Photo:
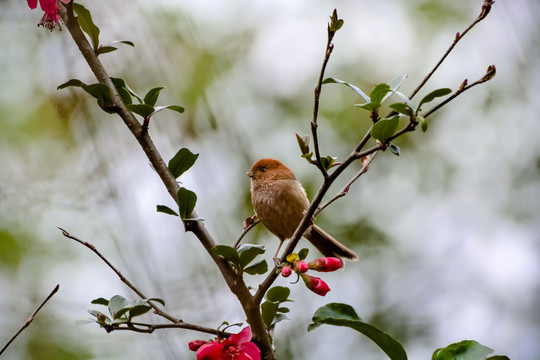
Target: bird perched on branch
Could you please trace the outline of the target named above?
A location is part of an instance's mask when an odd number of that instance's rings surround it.
[[[251,197],[254,210],[257,217],[267,229],[280,239],[280,244],[274,257],[274,262],[279,263],[278,254],[283,242],[287,239],[291,238],[304,216],[309,206],[309,201],[303,187],[297,180],[292,170],[278,160],[266,158],[254,163],[250,171],[245,174],[251,178]],[[356,260],[357,256],[354,252],[336,240],[316,225],[310,224],[303,236],[309,241],[325,256],[351,259]]]

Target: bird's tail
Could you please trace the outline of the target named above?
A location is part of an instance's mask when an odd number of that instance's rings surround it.
[[[334,238],[319,227],[315,225],[313,225],[308,228],[304,234],[304,237],[324,255],[329,257],[333,257],[344,258],[357,261],[358,257],[355,252],[354,252],[336,240]]]

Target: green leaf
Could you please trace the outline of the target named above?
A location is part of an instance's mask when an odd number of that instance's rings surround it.
[[[374,110],[377,110],[380,106],[383,100],[386,96],[390,90],[390,86],[387,84],[379,84],[374,87],[370,94],[371,102],[371,103],[374,108]]]
[[[96,83],[88,85],[84,84],[80,86],[88,93],[94,97],[99,100],[108,101],[111,97],[110,93],[110,89],[107,85],[99,83]]]
[[[420,102],[417,109],[421,109],[422,105],[429,102],[433,101],[435,98],[440,97],[446,96],[452,92],[452,90],[448,88],[440,88],[442,89],[437,89],[433,91],[424,97]]]
[[[239,264],[242,269],[246,267],[250,263],[259,255],[264,254],[265,250],[265,246],[263,245],[248,244],[244,244],[238,249],[238,253],[240,257],[240,261]]]
[[[373,125],[371,132],[371,136],[379,141],[384,144],[388,138],[392,136],[395,132],[399,124],[399,115],[396,115],[388,119],[384,119],[380,120]]]
[[[165,306],[165,301],[163,299],[159,298],[150,298],[145,301],[151,301],[160,303],[163,306]]]
[[[274,318],[272,322],[272,325],[274,325],[281,321],[285,320],[289,320],[290,318],[282,313],[279,313],[279,309],[278,308],[278,312],[274,317]]]
[[[321,157],[321,163],[322,167],[326,170],[330,169],[333,165],[337,157],[325,156],[327,157]]]
[[[117,91],[122,100],[125,105],[129,105],[132,104],[132,98],[130,93],[126,88],[122,87],[118,88],[117,86]]]
[[[309,249],[305,248],[302,248],[298,253],[298,255],[300,259],[301,260],[307,259],[306,258],[309,252]]]
[[[127,109],[133,112],[134,113],[139,115],[146,119],[150,117],[155,111],[154,107],[149,105],[143,104],[130,104],[126,105]]]
[[[386,333],[373,326],[362,321],[358,316],[353,308],[346,304],[334,303],[330,303],[318,309],[315,313],[312,320],[314,322],[308,326],[308,332],[323,324],[348,327],[357,331],[368,337],[384,351],[388,355],[391,360],[406,360],[407,356],[401,344],[395,339]]]
[[[124,41],[126,40],[122,41],[115,41],[104,44],[101,45],[96,51],[96,55],[98,55],[111,52],[117,50],[118,48],[113,45],[120,44],[125,44],[134,47],[134,43],[130,41]]]
[[[394,78],[388,82],[387,83],[389,86],[391,92],[395,91],[400,87],[403,82],[407,77],[407,74],[403,74],[405,75],[401,75]],[[390,94],[386,95],[389,96]]]
[[[369,97],[361,90],[357,87],[344,81],[334,78],[326,78],[322,83],[322,84],[326,84],[333,83],[342,84],[349,87],[350,88],[356,93],[359,95],[368,103],[371,101]]]
[[[183,113],[185,111],[184,107],[183,107],[179,105],[168,105],[164,106],[159,106],[155,107],[155,111],[149,116],[152,116],[156,113],[161,111],[165,109],[168,109],[179,113]]]
[[[119,295],[114,295],[110,300],[108,304],[109,311],[113,318],[116,318],[116,314],[130,303],[125,299],[125,298]]]
[[[92,19],[91,14],[85,7],[77,3],[73,3],[73,9],[77,15],[77,19],[80,26],[83,31],[88,34],[91,40],[94,50],[97,50],[99,45],[99,35],[100,31],[98,27],[94,23]]]
[[[270,328],[277,313],[277,311],[279,304],[268,301],[265,301],[261,306],[261,312],[262,318],[267,328]]]
[[[410,108],[407,104],[403,103],[394,103],[388,106],[390,107],[390,108],[399,113],[404,115],[411,116],[413,115],[413,109]]]
[[[71,79],[66,82],[62,84],[57,87],[57,90],[60,90],[72,86],[81,87],[86,84],[81,81],[77,79]]]
[[[268,264],[265,259],[261,259],[261,260],[254,263],[249,266],[244,268],[244,272],[251,275],[264,274],[268,271]]]
[[[330,15],[331,20],[330,24],[328,26],[328,31],[334,33],[340,29],[343,26],[344,22],[343,20],[338,18],[337,11],[335,8],[334,10],[331,16]]]
[[[117,78],[111,77],[111,79],[116,88],[118,89],[123,87],[123,88],[127,89],[128,92],[140,102],[138,103],[143,103],[143,101],[127,84],[125,80],[121,78]]]
[[[156,87],[148,91],[143,100],[145,105],[146,104],[152,106],[154,106],[157,101],[159,94],[161,90],[165,89],[165,87]]]
[[[157,205],[157,207],[156,211],[175,216],[179,216],[178,215],[175,211],[168,207],[164,205]]]
[[[391,89],[390,91],[394,94],[395,94],[402,99],[401,100],[415,112],[416,112],[416,107],[408,97],[402,93]]]
[[[425,132],[427,131],[428,125],[427,121],[424,117],[419,115],[416,118],[421,127],[422,131]]]
[[[189,149],[185,148],[181,148],[175,155],[168,163],[168,167],[174,177],[177,178],[179,177],[194,165],[199,155],[192,153]]]
[[[146,313],[150,310],[152,309],[152,307],[148,305],[139,305],[132,307],[129,311],[129,315],[128,317],[130,320],[135,317],[138,316],[142,315]]]
[[[232,247],[225,245],[218,245],[214,247],[213,246],[212,250],[214,253],[223,257],[230,262],[236,267],[239,268],[240,261],[240,257],[236,249]]]
[[[180,188],[177,193],[179,206],[179,213],[181,220],[185,220],[189,219],[191,214],[195,208],[197,197],[195,193],[185,188]]]
[[[278,303],[287,301],[290,294],[290,289],[286,287],[280,286],[275,286],[268,290],[266,294],[266,299],[271,302],[275,302]]]
[[[97,304],[101,305],[108,306],[109,302],[110,301],[102,297],[99,298],[95,299],[90,302],[93,304]]]
[[[489,354],[494,351],[488,347],[484,346],[473,340],[463,340],[463,341],[456,343],[451,344],[445,348],[438,349],[433,353],[432,360],[483,360]]]

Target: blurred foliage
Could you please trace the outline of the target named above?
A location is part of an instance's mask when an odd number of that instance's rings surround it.
[[[74,76],[90,83],[95,81],[65,31],[50,33],[34,27],[41,15],[27,10],[25,2],[10,0],[0,16],[1,72],[0,111],[0,218],[4,219],[0,233],[1,293],[2,322],[0,338],[8,338],[32,310],[46,280],[60,278],[67,295],[52,299],[46,310],[56,321],[37,321],[18,340],[14,358],[49,359],[78,359],[141,358],[153,357],[179,359],[192,335],[188,332],[131,337],[105,336],[99,328],[72,329],[73,320],[83,318],[90,298],[113,295],[121,286],[89,253],[60,240],[55,226],[66,225],[98,246],[140,286],[161,297],[182,316],[213,326],[222,319],[208,309],[219,303],[219,315],[233,321],[243,319],[214,268],[205,265],[206,256],[190,235],[184,235],[175,218],[155,213],[155,204],[169,203],[146,160],[117,118],[99,111],[94,100],[79,90],[55,91],[56,87]],[[351,193],[318,216],[317,223],[362,255],[360,262],[348,264],[341,284],[364,317],[412,347],[425,346],[433,351],[433,339],[443,337],[437,324],[459,318],[454,311],[470,277],[477,287],[467,289],[467,301],[471,314],[490,312],[497,324],[481,335],[501,339],[500,346],[513,347],[523,360],[535,360],[540,351],[532,345],[538,320],[520,313],[538,308],[538,297],[522,296],[530,288],[538,289],[538,280],[522,278],[522,271],[509,272],[510,282],[500,273],[489,281],[477,280],[488,268],[514,269],[529,252],[504,252],[504,263],[494,255],[503,240],[516,246],[538,227],[538,190],[540,159],[534,137],[539,127],[525,122],[536,114],[533,84],[539,37],[536,28],[525,29],[527,14],[538,14],[522,2],[519,15],[495,16],[506,9],[498,2],[478,33],[487,32],[482,44],[458,47],[455,55],[462,63],[446,67],[442,73],[472,66],[458,76],[475,74],[474,59],[497,48],[504,66],[497,86],[486,86],[447,111],[440,112],[426,134],[412,133],[396,141],[403,155],[380,154],[365,178]],[[167,86],[160,100],[185,106],[186,114],[161,114],[150,124],[150,133],[167,160],[183,145],[202,155],[181,181],[198,195],[197,210],[220,241],[232,246],[244,218],[253,214],[245,172],[259,156],[284,157],[312,198],[321,182],[316,169],[302,160],[293,133],[309,134],[314,86],[323,48],[328,9],[343,6],[344,27],[339,32],[327,75],[342,77],[365,91],[406,71],[411,75],[403,86],[412,88],[448,43],[435,42],[439,36],[448,40],[477,14],[482,2],[419,0],[411,2],[339,2],[335,4],[279,3],[273,4],[232,2],[223,7],[137,2],[128,13],[121,2],[84,3],[92,12],[103,42],[127,38],[136,45],[100,57],[112,76],[123,77],[140,95],[157,86]],[[321,143],[328,154],[342,159],[370,127],[368,114],[352,106],[358,99],[347,88],[324,88],[320,110]],[[313,312],[319,305],[294,289],[292,296],[302,309],[291,308],[295,321],[279,323],[276,337],[281,359],[309,358],[319,341],[303,338],[309,318],[300,310]],[[279,243],[261,225],[249,232],[246,242],[264,243],[272,254]],[[344,336],[338,345],[317,349],[323,358],[357,345]],[[514,59],[513,43],[529,51]],[[506,326],[517,331],[510,335],[497,330]]]

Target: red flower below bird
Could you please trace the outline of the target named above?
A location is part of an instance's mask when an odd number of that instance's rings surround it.
[[[196,351],[197,360],[260,360],[260,351],[256,345],[250,341],[252,337],[252,333],[249,325],[237,334],[232,334],[228,339],[218,339],[208,342],[200,340],[196,340],[189,343],[190,350]]]

